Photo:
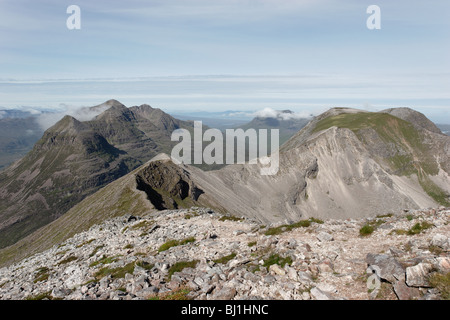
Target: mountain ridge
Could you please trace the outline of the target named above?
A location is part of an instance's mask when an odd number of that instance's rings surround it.
[[[315,118],[284,145],[279,152],[280,168],[275,176],[260,176],[261,165],[230,165],[219,170],[207,171],[188,165],[173,163],[168,155],[157,156],[121,179],[107,185],[98,193],[93,194],[71,209],[67,214],[46,227],[38,236],[46,234],[50,240],[55,230],[60,230],[60,240],[64,237],[69,221],[82,217],[84,221],[98,221],[108,217],[129,213],[128,208],[146,208],[153,211],[204,206],[239,217],[244,216],[261,224],[292,223],[304,218],[336,219],[361,218],[403,210],[446,205],[450,194],[450,186],[448,173],[450,148],[450,137],[425,129],[387,113],[373,113],[352,109],[332,109]],[[27,243],[32,247],[47,239],[28,237]],[[19,247],[24,247],[23,241],[3,252],[11,254]],[[401,154],[403,162],[391,161]],[[433,151],[430,158],[425,151]],[[116,194],[109,198],[104,194]],[[76,230],[82,230],[82,224]],[[137,200],[138,206],[132,204]],[[423,144],[425,149],[418,148]]]
[[[79,121],[74,117],[67,115],[54,125],[45,131],[42,137],[27,155],[0,173],[0,246],[3,247],[13,243],[24,236],[62,215],[75,204],[105,185],[124,175],[162,151],[169,152],[174,143],[170,141],[171,129],[180,127],[191,128],[191,123],[174,119],[161,111],[157,111],[158,123],[152,124],[153,119],[149,115],[152,108],[148,105],[141,107],[147,111],[139,114],[140,107],[128,108],[116,100],[111,100],[94,107],[102,110],[105,106],[109,108],[90,121]],[[167,124],[166,132],[162,131],[159,121],[164,118]]]

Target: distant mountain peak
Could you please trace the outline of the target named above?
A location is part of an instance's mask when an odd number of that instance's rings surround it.
[[[103,105],[108,105],[112,107],[121,108],[125,107],[126,109],[126,106],[122,104],[122,103],[117,100],[113,99],[111,99],[107,101],[102,104]]]
[[[442,133],[440,129],[431,121],[423,114],[417,111],[407,107],[401,107],[397,108],[392,108],[381,111],[381,112],[390,114],[411,123],[415,126],[419,128],[425,129],[435,133]]]

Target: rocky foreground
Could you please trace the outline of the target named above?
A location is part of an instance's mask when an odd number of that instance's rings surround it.
[[[450,208],[407,211],[361,220],[327,220],[306,219],[297,223],[266,227],[251,221],[222,215],[205,208],[193,208],[180,210],[169,210],[145,215],[141,217],[127,216],[112,219],[91,228],[46,251],[0,270],[0,299],[228,299],[445,299],[449,299],[450,243]]]

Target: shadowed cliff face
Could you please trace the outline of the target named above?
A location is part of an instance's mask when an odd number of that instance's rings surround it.
[[[129,108],[114,100],[104,103],[110,107],[91,121],[81,122],[70,116],[66,116],[53,126],[44,132],[43,136],[26,156],[0,174],[0,248],[9,245],[33,231],[59,217],[87,196],[146,162],[160,152],[170,153],[173,144],[170,140],[172,130],[179,127],[190,128],[190,123],[177,120],[158,109],[154,109],[147,105]]]
[[[204,191],[195,186],[189,176],[189,173],[172,162],[156,161],[150,163],[142,170],[136,176],[137,189],[143,191],[147,194],[148,199],[156,209],[160,210],[167,209],[176,209],[182,207],[189,207],[195,204],[199,197]]]

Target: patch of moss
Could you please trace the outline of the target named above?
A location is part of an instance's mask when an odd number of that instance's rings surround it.
[[[149,297],[148,300],[189,300],[188,295],[191,291],[191,290],[185,287],[183,287],[176,290],[170,292]]]
[[[219,218],[219,221],[241,221],[245,220],[243,218],[239,218],[234,216],[221,216],[223,217]]]
[[[70,262],[74,261],[78,259],[76,256],[69,256],[69,257],[63,260],[58,263],[58,266],[69,263]]]
[[[252,241],[247,244],[249,246],[247,247],[252,247],[256,245],[257,243],[257,241]]]
[[[163,244],[159,247],[158,252],[162,252],[167,250],[171,248],[172,247],[183,245],[190,243],[195,242],[195,238],[194,237],[191,237],[180,240],[170,240]]]
[[[138,261],[137,263],[136,261],[136,266],[140,267],[146,270],[150,270],[153,269],[154,265],[154,264],[149,263],[145,261]]]
[[[386,222],[385,220],[380,219],[376,219],[371,221],[370,221],[360,228],[359,232],[360,236],[368,236],[374,232],[378,227]]]
[[[131,275],[134,271],[135,266],[135,262],[132,262],[122,267],[112,268],[106,267],[102,268],[95,273],[94,276],[97,280],[99,280],[104,277],[109,275],[114,279],[124,278],[126,273],[130,273]]]
[[[360,228],[359,232],[360,236],[367,236],[373,233],[375,229],[374,226],[367,224],[364,225],[364,226]]]
[[[76,246],[76,248],[79,248],[84,246],[85,245],[89,244],[94,241],[95,241],[95,239],[91,239],[89,240],[84,242]]]
[[[323,222],[322,220],[314,218],[310,218],[306,220],[301,220],[295,223],[287,225],[282,225],[278,227],[269,228],[264,234],[267,235],[277,235],[286,232],[288,232],[294,229],[302,227],[305,228],[309,227],[312,223],[317,223],[322,224]]]
[[[27,300],[45,300],[43,299],[53,300],[53,297],[51,295],[51,291],[47,291],[49,292],[46,292],[31,296],[28,296],[24,299]]]
[[[291,257],[281,257],[280,255],[276,254],[272,254],[268,259],[264,260],[263,266],[267,268],[268,268],[272,265],[276,264],[282,267],[284,267],[285,264],[291,265],[293,261]]]
[[[225,264],[236,257],[236,253],[234,252],[229,255],[223,257],[212,261],[214,261],[214,263],[216,263]]]
[[[95,248],[94,249],[90,255],[88,256],[90,257],[94,256],[98,251],[104,247],[104,245],[99,245],[101,246],[98,246]]]
[[[410,235],[415,235],[420,233],[427,229],[428,229],[434,226],[434,225],[429,223],[425,221],[421,222],[423,223],[417,223],[412,227],[409,229],[407,234]]]
[[[89,266],[91,268],[96,266],[100,264],[104,264],[103,265],[112,263],[113,262],[117,261],[117,256],[112,257],[108,257],[105,255],[103,255],[103,257],[101,259],[91,263]]]
[[[440,292],[442,299],[446,300],[450,300],[450,272],[445,273],[447,274],[439,273],[435,272],[430,275],[428,279],[430,286],[437,289]]]
[[[46,267],[40,267],[42,268],[38,268],[36,271],[35,277],[33,282],[36,283],[43,281],[44,281],[48,280],[50,273],[50,269]]]
[[[172,275],[176,272],[181,272],[183,269],[188,268],[195,268],[199,261],[200,260],[195,260],[191,261],[181,261],[176,263],[170,267],[168,273],[168,278],[170,282]]]

